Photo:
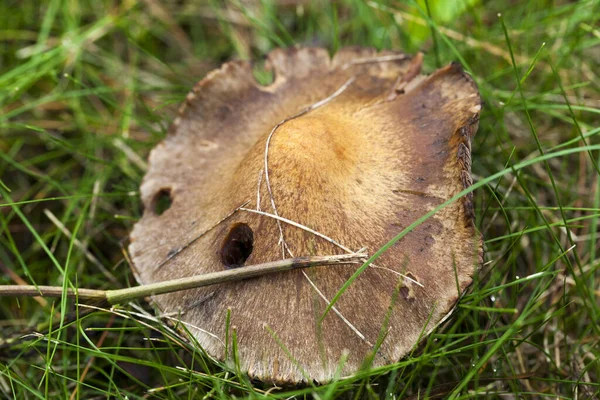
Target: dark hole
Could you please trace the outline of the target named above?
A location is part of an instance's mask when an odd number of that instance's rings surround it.
[[[152,209],[156,215],[161,215],[167,210],[171,207],[172,202],[171,193],[171,188],[163,188],[154,196],[152,204]]]
[[[223,242],[220,253],[222,263],[228,268],[234,268],[242,266],[253,251],[253,231],[246,223],[236,223],[230,230]]]

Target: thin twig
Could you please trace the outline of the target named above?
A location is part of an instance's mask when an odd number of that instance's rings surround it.
[[[356,253],[333,239],[304,225],[300,224],[296,222],[280,216],[257,210],[249,209],[241,206],[240,211],[244,211],[264,216],[273,218],[277,220],[296,227],[306,231],[325,240],[349,253]]]
[[[138,311],[136,312],[115,307],[105,308],[94,305],[79,304],[79,307],[89,310],[93,310],[112,314],[127,320],[136,321],[135,323],[168,337],[173,342],[178,346],[185,348],[188,341],[171,327],[167,324],[163,324],[160,319],[144,310],[136,304],[131,304],[131,308],[132,308]],[[87,332],[95,328],[86,328]]]
[[[264,164],[265,180],[268,191],[273,212],[277,216],[279,216],[276,206],[269,178],[268,155],[270,142],[274,134],[278,128],[289,121],[297,118],[330,102],[341,94],[353,83],[357,76],[353,76],[346,81],[343,85],[332,94],[326,98],[319,101],[313,104],[299,112],[298,113],[286,118],[275,125],[269,134],[266,141],[264,156]],[[285,259],[285,249],[287,246],[284,239],[283,230],[280,221],[277,219],[277,223],[280,233],[280,238],[278,242],[282,244],[283,252],[283,256]]]
[[[341,69],[343,70],[349,68],[350,66],[363,64],[374,63],[378,63],[394,61],[398,61],[405,60],[409,58],[409,56],[405,54],[394,54],[392,55],[388,55],[371,57],[358,59],[353,60],[342,65]]]
[[[193,328],[206,334],[217,340],[225,347],[225,343],[216,335],[208,331],[190,323],[169,315],[163,314],[162,313],[161,317],[169,320],[176,323],[177,324],[182,324],[189,328]]]
[[[330,307],[334,312],[359,338],[365,342],[368,346],[373,347],[373,344],[369,342],[366,338],[348,319],[344,317],[338,309],[334,306]],[[330,302],[327,298],[318,288],[312,281],[308,276],[305,271],[301,271],[311,286],[317,293],[327,304],[329,307]]]
[[[64,290],[62,286],[9,285],[0,285],[0,297],[15,296],[26,296],[31,297],[35,296],[46,297],[54,297],[58,298],[62,297]],[[84,289],[82,288],[75,290],[68,288],[66,295],[70,298],[78,298],[79,300],[94,301],[103,301],[107,299],[107,291],[102,290]]]
[[[240,207],[239,210],[257,214],[269,217],[296,227],[306,231],[315,235],[323,239],[345,251],[350,254],[361,253],[365,248],[359,250],[355,252],[331,238],[321,233],[303,225],[296,222],[283,217],[261,211]],[[424,285],[408,276],[401,273],[385,267],[381,267],[374,264],[370,264],[370,267],[386,270],[404,278],[405,279],[421,287],[424,287]]]
[[[331,305],[329,299],[320,291],[316,285],[310,278],[305,271],[301,271],[303,275],[310,285],[317,293],[326,303],[328,307],[331,307],[331,309],[351,330],[362,340],[370,346],[373,346],[366,338],[348,319],[344,317],[341,313],[336,307]],[[365,249],[361,249],[361,250],[355,254],[364,254]],[[294,257],[291,251],[287,248],[290,257]]]
[[[117,284],[119,283],[117,279],[106,268],[86,247],[79,239],[75,238],[72,234],[52,212],[48,209],[44,209],[43,212],[60,231],[68,238],[73,241],[73,244],[83,252],[84,256],[100,270],[105,277],[109,279],[112,283]]]
[[[341,255],[302,257],[282,260],[211,273],[176,279],[129,288],[113,290],[74,289],[68,288],[66,294],[69,298],[76,298],[80,301],[106,301],[111,304],[117,304],[148,296],[175,292],[190,289],[246,279],[260,276],[271,273],[320,266],[349,264],[354,263],[363,263],[366,258],[365,254],[356,253]],[[10,285],[0,285],[0,297],[13,296],[27,296],[62,297],[64,293],[64,288],[59,286]]]
[[[6,275],[11,278],[15,283],[16,281],[17,286],[27,286],[27,282],[3,263],[0,262],[0,271],[2,271],[4,275]],[[47,307],[48,303],[42,296],[36,296],[32,298],[39,304],[43,307]]]
[[[126,157],[142,171],[147,171],[148,167],[147,163],[121,139],[118,138],[113,140],[113,145],[124,153]]]
[[[261,205],[260,207],[261,200],[260,191],[262,182],[263,174],[263,170],[262,168],[259,172],[257,187],[257,192],[256,209],[257,211],[261,211]]]

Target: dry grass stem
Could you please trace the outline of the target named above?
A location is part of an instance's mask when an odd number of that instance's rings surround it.
[[[120,138],[113,139],[114,146],[123,152],[128,159],[142,171],[147,171],[148,167],[147,163]]]
[[[253,213],[272,218],[306,231],[325,240],[350,254],[363,252],[366,248],[362,248],[357,251],[356,252],[343,245],[331,238],[321,233],[303,225],[296,222],[283,217],[261,211],[240,207],[240,210],[248,212]],[[424,287],[424,285],[408,276],[398,272],[385,267],[381,267],[371,263],[370,267],[377,268],[388,271],[400,276],[409,281],[419,286]]]
[[[270,141],[278,128],[287,122],[302,116],[313,110],[318,108],[328,103],[336,98],[340,95],[353,83],[356,78],[355,75],[349,79],[337,90],[329,96],[313,104],[299,112],[281,121],[274,126],[267,138],[265,146],[264,159],[264,166],[265,180],[270,199],[270,200],[274,215],[279,216],[275,202],[269,178],[268,156]],[[285,242],[281,221],[277,220],[278,227],[280,232],[280,237],[279,241],[282,246],[283,256],[285,259],[285,249],[287,245]],[[260,191],[260,185],[258,190]]]
[[[120,283],[117,280],[100,262],[86,247],[79,239],[73,237],[71,233],[53,213],[47,209],[43,209],[44,213],[59,230],[68,238],[73,241],[73,244],[81,251],[82,251],[86,258],[97,267],[102,274],[113,283],[117,285]]]
[[[223,346],[224,347],[226,346],[224,342],[216,335],[208,331],[190,323],[184,321],[180,319],[166,314],[162,314],[161,317],[176,323],[185,325],[186,327],[190,327],[198,330],[205,333],[220,342]]]
[[[334,306],[330,308],[355,334],[369,346],[372,348],[373,344],[367,340],[365,336],[346,318],[342,315],[340,311]],[[331,304],[327,297],[322,293],[314,283],[308,276],[305,271],[301,271],[311,286],[317,293],[327,304],[328,306]]]
[[[366,258],[365,254],[351,254],[324,256],[302,257],[282,260],[211,273],[122,289],[112,290],[98,290],[79,288],[75,289],[69,288],[65,291],[61,286],[7,285],[0,285],[0,297],[30,296],[61,297],[65,296],[83,301],[106,301],[111,304],[125,303],[135,299],[152,295],[156,295],[241,280],[256,277],[272,273],[318,266],[339,265],[364,262]]]
[[[371,57],[353,60],[349,62],[344,64],[340,69],[346,69],[352,66],[356,65],[372,63],[378,63],[404,60],[409,58],[409,56],[403,54],[401,55],[390,55]]]
[[[263,170],[262,168],[259,172],[257,187],[257,194],[256,207],[256,211],[261,211],[261,206],[260,208],[261,201],[260,190],[262,182],[263,176]]]

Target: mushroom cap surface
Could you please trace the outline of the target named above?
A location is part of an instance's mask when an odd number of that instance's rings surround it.
[[[278,221],[272,217],[238,209],[241,205],[273,215],[272,199],[278,215],[314,230],[355,251],[366,247],[370,255],[419,218],[470,185],[470,142],[477,129],[481,101],[475,82],[455,63],[426,76],[419,74],[421,60],[393,52],[377,53],[373,49],[343,48],[332,59],[324,48],[294,48],[271,51],[266,65],[274,71],[274,82],[263,87],[254,80],[251,63],[240,61],[228,62],[194,86],[165,140],[150,152],[149,169],[140,188],[145,212],[133,229],[129,248],[136,279],[145,284],[278,260],[282,257],[345,254],[343,249],[301,228],[280,222],[288,252],[283,254]],[[232,358],[231,347],[224,343],[235,329],[238,365],[253,378],[275,383],[324,382],[358,372],[367,357],[373,367],[394,363],[406,354],[449,313],[483,261],[481,235],[475,228],[471,194],[444,208],[399,240],[349,286],[320,324],[320,318],[331,299],[360,265],[352,264],[291,271],[153,297],[162,312],[178,317],[210,355],[222,360]],[[164,212],[157,211],[157,202],[169,195],[171,204]],[[317,102],[329,98],[328,102],[292,119]],[[264,169],[266,152],[268,156],[268,179],[272,192],[270,196]]]

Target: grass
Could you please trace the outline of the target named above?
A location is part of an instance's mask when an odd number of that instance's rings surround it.
[[[434,332],[411,356],[391,365],[317,387],[272,389],[270,385],[251,382],[234,367],[214,362],[182,334],[155,318],[147,303],[141,302],[111,310],[76,307],[70,299],[0,298],[0,396],[8,398],[263,398],[354,398],[499,397],[509,392],[520,398],[600,398],[600,255],[600,149],[600,53],[600,1],[517,1],[507,8],[505,1],[445,1],[454,14],[441,16],[431,4],[376,1],[256,1],[241,2],[49,0],[45,2],[4,0],[0,6],[0,282],[108,289],[135,285],[126,257],[127,234],[141,213],[138,191],[148,151],[164,137],[175,110],[193,84],[226,59],[245,58],[258,61],[272,48],[297,44],[326,46],[332,52],[348,44],[426,52],[425,71],[429,71],[458,59],[476,79],[486,104],[473,146],[477,224],[486,239],[486,266],[445,327]],[[268,79],[258,67],[259,78]]]

